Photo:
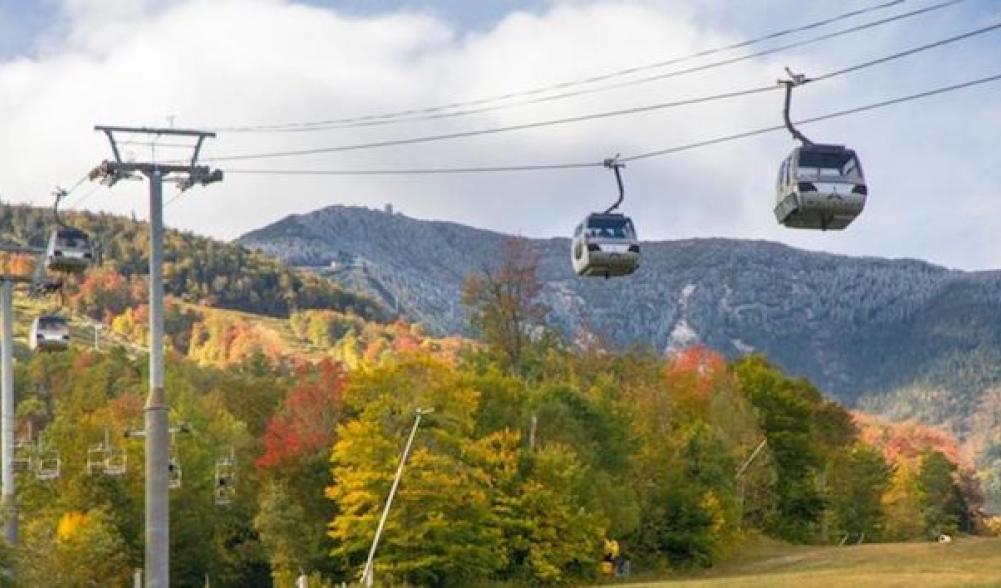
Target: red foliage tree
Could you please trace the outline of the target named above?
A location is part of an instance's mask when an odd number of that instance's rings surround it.
[[[725,359],[717,353],[701,345],[694,345],[671,355],[666,364],[665,371],[666,380],[672,385],[672,393],[678,403],[703,415],[707,415],[713,390],[727,375]]]
[[[895,464],[904,461],[914,464],[924,452],[931,450],[938,451],[962,469],[972,470],[972,462],[962,449],[958,440],[948,432],[911,421],[899,422],[887,422],[863,413],[854,413],[855,421],[860,430],[860,441],[881,450],[887,463]]]
[[[265,453],[256,461],[257,466],[263,469],[273,468],[314,454],[319,451],[328,452],[334,441],[335,426],[341,412],[341,400],[346,374],[341,365],[332,361],[326,360],[316,366],[300,372],[300,381],[288,394],[281,408],[269,421],[264,436]]]

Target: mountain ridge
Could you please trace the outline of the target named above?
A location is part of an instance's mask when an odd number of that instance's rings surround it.
[[[967,271],[947,268],[914,258],[890,259],[805,251],[771,241],[710,238],[643,242],[644,259],[636,275],[620,280],[580,279],[572,273],[568,259],[569,238],[529,239],[540,255],[539,274],[551,320],[571,335],[587,330],[600,332],[618,345],[647,344],[664,351],[699,341],[730,356],[761,350],[789,372],[809,378],[838,398],[853,404],[858,398],[909,385],[920,375],[921,367],[971,345],[1001,350],[1001,307],[992,293],[1001,288],[1001,271]],[[461,282],[467,274],[496,263],[505,235],[448,221],[423,221],[400,214],[355,207],[332,206],[306,214],[292,215],[241,237],[238,242],[298,266],[310,268],[343,285],[366,292],[439,334],[465,332],[466,322],[460,302]]]

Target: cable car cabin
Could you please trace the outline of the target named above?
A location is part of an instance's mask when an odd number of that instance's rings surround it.
[[[780,167],[777,182],[775,216],[781,224],[791,228],[834,230],[844,229],[862,212],[867,198],[867,188],[859,159],[853,150],[837,145],[810,144],[795,148]]]
[[[65,272],[82,272],[93,262],[93,252],[91,242],[87,234],[77,229],[64,227],[55,230],[51,233],[46,254],[46,266],[50,271]]]
[[[68,320],[62,317],[51,315],[44,315],[35,318],[31,328],[28,344],[33,351],[61,351],[69,348],[70,334]]]
[[[571,248],[571,257],[573,269],[578,275],[612,277],[632,274],[638,268],[640,260],[640,247],[633,223],[628,217],[617,213],[592,213],[575,230]]]

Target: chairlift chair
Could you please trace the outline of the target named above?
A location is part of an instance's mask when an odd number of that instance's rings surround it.
[[[61,474],[61,460],[58,452],[54,450],[50,450],[42,453],[38,461],[38,465],[35,473],[37,478],[44,481],[50,481],[59,478]]]
[[[111,447],[107,447],[106,452],[104,471],[105,474],[111,476],[121,476],[127,474],[127,454],[125,450],[121,448]]]
[[[88,448],[87,457],[87,473],[91,475],[104,473],[107,463],[108,451],[104,444],[93,445]]]
[[[214,490],[214,504],[218,506],[226,506],[232,504],[235,494],[235,488],[222,480],[217,480],[217,485]]]
[[[235,465],[232,457],[225,457],[217,460],[215,471],[215,486],[214,490],[215,504],[222,506],[231,504],[235,496],[236,490],[235,484],[236,480]]]
[[[582,276],[599,276],[607,278],[632,274],[639,267],[640,257],[640,247],[635,228],[630,218],[620,213],[614,212],[624,199],[624,190],[620,170],[624,165],[615,158],[605,160],[604,165],[614,171],[619,191],[618,200],[604,212],[589,214],[575,229],[571,245],[571,258],[572,266],[576,274]]]
[[[168,474],[169,478],[168,485],[170,489],[176,489],[181,487],[182,483],[182,470],[181,465],[175,454],[172,453],[169,458],[168,465]]]
[[[69,325],[66,318],[56,315],[42,315],[35,318],[30,331],[28,343],[30,349],[37,352],[63,351],[69,347],[70,339]]]
[[[776,200],[774,213],[779,223],[790,228],[798,228],[828,230],[840,230],[846,228],[864,209],[868,191],[860,161],[855,151],[842,145],[824,144],[815,144],[794,127],[789,116],[792,88],[810,81],[801,74],[794,74],[786,67],[791,78],[778,82],[786,87],[785,102],[783,114],[786,127],[795,139],[801,142],[780,165],[776,185]]]
[[[11,463],[12,467],[15,472],[26,472],[32,469],[34,462],[34,451],[35,447],[32,442],[23,440],[15,442],[14,455]]]

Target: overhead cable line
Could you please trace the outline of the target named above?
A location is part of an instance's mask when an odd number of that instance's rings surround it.
[[[226,169],[228,174],[328,176],[402,175],[482,173],[560,170],[604,166],[603,161],[559,163],[550,164],[437,168],[385,169],[298,170],[260,169]],[[805,125],[874,110],[964,89],[1001,80],[1001,72],[994,75],[857,107],[833,112],[797,121],[796,124]],[[779,131],[785,130],[785,125],[777,125],[643,153],[620,158],[619,161],[628,162],[663,156]]]
[[[75,210],[79,208],[85,202],[103,185],[99,184],[94,184],[90,189],[83,193],[83,195],[72,204],[66,208],[70,210]]]
[[[611,79],[638,72],[661,68],[698,58],[748,46],[794,33],[812,29],[852,17],[901,4],[903,0],[896,0],[867,8],[845,13],[841,15],[722,47],[702,51],[642,66],[632,67],[584,79],[486,98],[455,102],[443,105],[364,116],[293,123],[251,126],[233,126],[216,129],[221,132],[301,132],[340,128],[381,125],[407,121],[428,120],[466,115],[555,100],[677,76],[713,68],[841,36],[942,9],[960,3],[966,0],[948,0],[919,9],[837,31],[822,36],[785,45],[752,54],[621,83],[569,92],[511,103],[447,113],[443,111],[464,107],[476,106],[516,98],[522,98]]]
[[[216,162],[300,156],[416,144],[539,128],[680,107],[768,92],[780,89],[776,84],[683,100],[659,103],[624,109],[490,128],[362,143],[294,150],[249,154],[226,155],[205,159]],[[1001,29],[1001,22],[944,39],[857,64],[812,78],[811,83],[829,79],[868,68],[993,31]]]
[[[169,207],[183,196],[187,191],[185,190],[178,190],[178,192],[174,194],[171,198],[166,201],[163,207],[165,209]]]
[[[57,191],[62,191],[62,198],[65,198],[70,195],[78,189],[83,183],[89,179],[89,174],[84,174],[84,175],[73,184],[72,184],[70,188],[66,190],[62,190],[57,187]]]

